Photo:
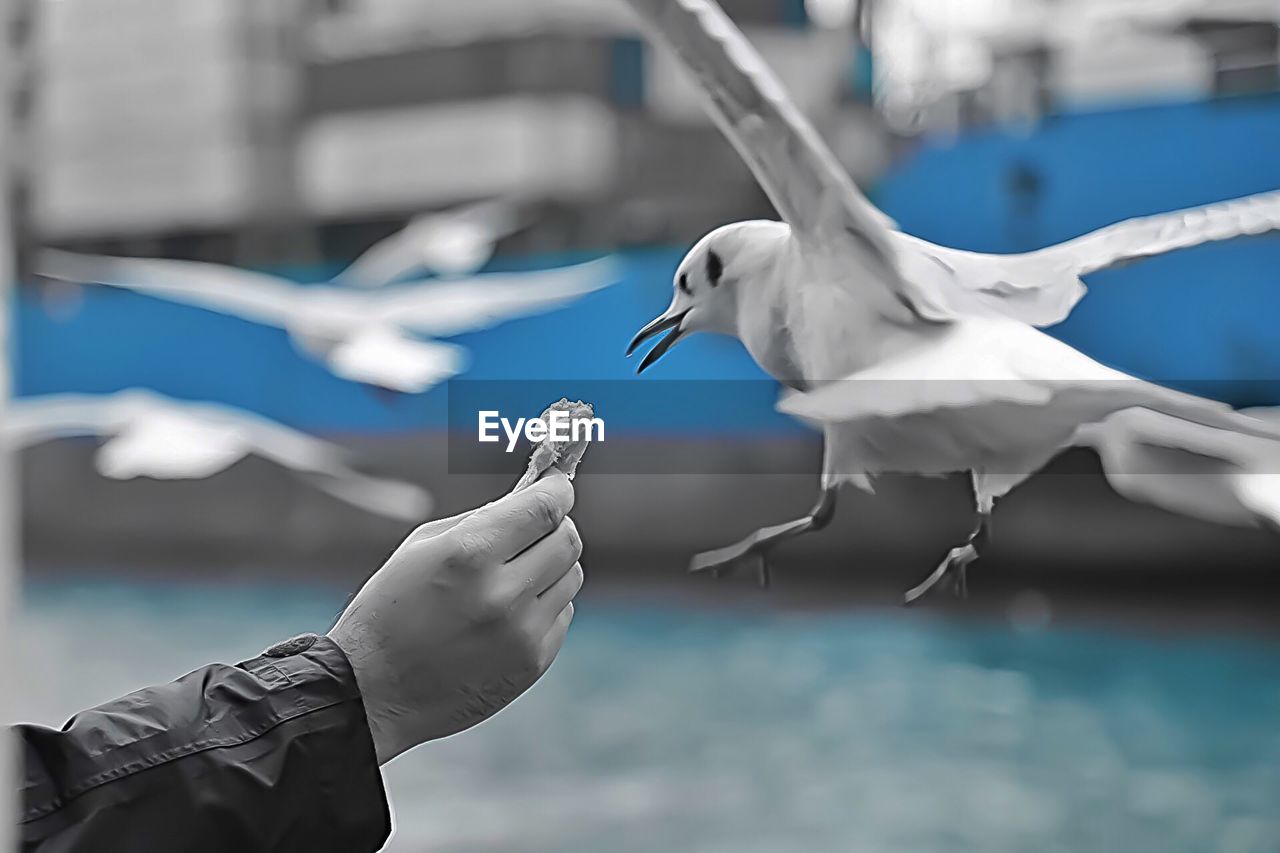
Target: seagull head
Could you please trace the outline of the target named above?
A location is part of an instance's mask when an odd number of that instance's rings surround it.
[[[735,223],[717,228],[698,241],[678,266],[673,281],[673,299],[667,310],[641,329],[632,340],[627,351],[628,357],[645,341],[664,332],[668,333],[647,353],[638,366],[637,373],[642,372],[658,360],[679,340],[691,332],[703,331],[738,336],[739,305],[742,290],[765,278],[776,262],[780,241],[789,235],[789,228],[784,223],[768,221],[751,221]]]

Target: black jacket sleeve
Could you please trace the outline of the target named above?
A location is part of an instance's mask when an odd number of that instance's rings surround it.
[[[20,823],[21,850],[42,853],[64,851],[180,853],[184,851],[336,851],[362,853],[379,849],[390,833],[390,816],[363,705],[350,665],[342,651],[329,639],[309,634],[235,666],[217,664],[202,668],[172,683],[148,688],[75,716],[60,731],[34,726],[18,726],[25,764]]]

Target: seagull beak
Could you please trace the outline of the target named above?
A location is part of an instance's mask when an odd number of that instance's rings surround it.
[[[642,360],[637,369],[637,374],[641,373],[664,355],[677,341],[683,334],[682,322],[688,310],[672,315],[659,317],[640,330],[633,339],[627,349],[626,356],[631,356],[639,345],[645,341],[666,330],[671,330]]]

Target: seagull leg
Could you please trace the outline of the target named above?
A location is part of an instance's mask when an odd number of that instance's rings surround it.
[[[710,571],[717,577],[722,577],[743,563],[754,564],[761,588],[768,588],[770,581],[769,552],[777,543],[814,531],[821,530],[829,524],[834,514],[837,488],[831,487],[823,490],[817,503],[808,515],[792,521],[760,529],[734,545],[698,554],[690,561],[689,572],[694,573]]]
[[[937,568],[921,583],[907,592],[904,598],[904,604],[909,605],[913,604],[945,581],[950,581],[957,596],[962,598],[967,596],[967,566],[980,557],[980,551],[986,548],[990,538],[991,522],[991,514],[989,509],[980,513],[977,526],[965,544],[952,549]]]

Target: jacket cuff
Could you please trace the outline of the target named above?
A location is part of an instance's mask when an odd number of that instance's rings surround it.
[[[390,836],[391,820],[388,802],[364,703],[350,662],[338,644],[325,635],[305,634],[272,646],[258,657],[241,663],[239,667],[262,678],[283,678],[299,689],[280,693],[276,711],[283,716],[290,714],[292,702],[308,708],[326,708],[326,715],[315,715],[318,722],[337,708],[346,712],[342,726],[345,736],[339,740],[327,739],[336,747],[322,766],[317,767],[316,791],[324,800],[316,806],[326,810],[335,834],[330,840],[346,838],[366,844],[371,829],[379,838],[378,847]]]
[[[327,637],[316,637],[279,656],[280,649],[233,666],[211,664],[168,684],[147,688],[76,715],[59,731],[33,726],[18,726],[26,754],[21,833],[24,849],[92,850],[96,853],[161,849],[192,851],[370,850],[379,848],[390,834],[390,813],[364,706],[351,666],[341,649]]]

